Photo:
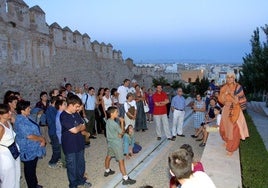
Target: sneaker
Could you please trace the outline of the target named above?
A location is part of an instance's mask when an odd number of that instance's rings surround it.
[[[105,171],[104,174],[105,177],[109,177],[107,176],[112,175],[116,172],[110,169],[110,171],[108,172]]]
[[[157,137],[157,140],[161,140],[161,137]]]
[[[203,143],[199,144],[200,147],[204,147],[206,144],[207,143]]]
[[[197,138],[199,136],[193,135],[190,136],[193,138]]]
[[[129,179],[125,180],[123,178],[123,180],[122,184],[125,185],[129,185],[127,184],[131,185],[136,183],[136,180],[134,180],[129,177],[127,178]]]
[[[62,168],[63,167],[63,163],[59,160],[56,164],[58,168]]]
[[[86,182],[82,185],[77,186],[77,188],[88,188],[92,187],[92,184],[90,182]]]
[[[172,138],[168,138],[168,140],[175,141],[176,139],[176,137],[174,135]]]

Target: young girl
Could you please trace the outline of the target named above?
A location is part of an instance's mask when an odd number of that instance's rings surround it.
[[[126,156],[127,159],[131,159],[130,158],[133,154],[134,153],[138,153],[142,148],[141,146],[135,143],[135,141],[133,125],[129,124],[131,125],[128,125],[125,131],[125,133],[123,137],[123,149],[124,147],[123,152],[125,157]]]
[[[215,106],[214,109],[214,113],[216,117],[216,122],[213,124],[208,124],[204,125],[203,134],[203,140],[201,144],[198,146],[203,147],[207,144],[206,143],[207,139],[209,134],[209,132],[217,132],[219,131],[219,127],[221,119],[221,108],[219,106]]]

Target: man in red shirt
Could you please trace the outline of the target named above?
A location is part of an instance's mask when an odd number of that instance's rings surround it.
[[[170,140],[174,141],[176,139],[172,139],[172,136],[169,128],[169,124],[167,116],[167,111],[166,104],[170,102],[166,93],[162,91],[162,86],[157,84],[156,91],[153,96],[154,105],[154,109],[153,113],[154,117],[154,121],[156,122],[156,126],[157,140],[161,140],[161,134],[162,136],[161,129],[161,122],[166,136],[167,137],[169,141]]]

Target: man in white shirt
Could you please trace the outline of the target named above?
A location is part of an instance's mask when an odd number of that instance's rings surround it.
[[[119,94],[118,98],[119,104],[119,117],[123,117],[124,118],[125,111],[124,110],[124,104],[126,100],[126,97],[129,91],[129,87],[128,89],[130,82],[130,80],[129,79],[125,79],[123,83],[123,85],[119,86],[117,91]]]

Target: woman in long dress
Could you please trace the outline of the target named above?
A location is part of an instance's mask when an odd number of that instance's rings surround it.
[[[144,104],[145,98],[141,91],[140,87],[141,86],[137,85],[135,87],[135,97],[137,109],[137,115],[135,123],[135,127],[136,131],[138,131],[142,130],[143,133],[146,130],[148,130],[146,122],[146,115],[144,109]]]
[[[15,142],[15,133],[10,122],[11,118],[10,107],[6,104],[0,104],[0,187],[5,188],[19,188],[20,186],[20,159],[19,155],[15,160],[10,151],[7,147],[11,145]]]
[[[243,112],[241,108],[242,105],[245,105],[246,99],[241,85],[235,82],[235,77],[234,73],[228,73],[227,76],[226,84],[221,88],[220,92],[219,101],[224,105],[222,111],[222,117],[220,125],[220,134],[222,138],[225,142],[225,146],[227,151],[227,155],[232,155],[233,152],[236,151],[240,143],[240,139],[245,140],[246,137],[249,137],[248,129]]]

